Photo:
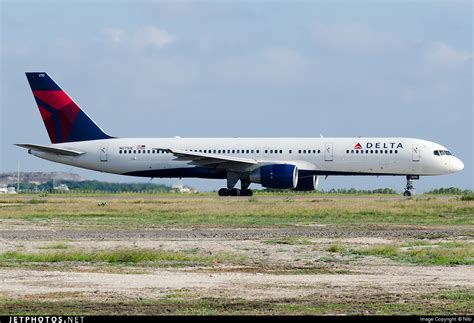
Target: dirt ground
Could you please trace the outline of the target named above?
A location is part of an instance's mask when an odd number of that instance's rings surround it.
[[[386,258],[370,257],[354,260],[339,254],[333,255],[326,250],[334,243],[351,247],[390,244],[400,239],[392,237],[320,238],[308,240],[303,245],[277,244],[265,243],[265,240],[227,240],[212,238],[167,238],[154,240],[121,238],[96,240],[89,240],[86,233],[84,239],[65,239],[61,232],[46,231],[55,236],[54,240],[37,240],[33,238],[0,240],[0,252],[17,251],[38,253],[57,241],[71,248],[86,250],[111,250],[121,248],[138,248],[177,251],[198,248],[200,252],[212,254],[225,253],[243,256],[250,261],[241,265],[218,264],[212,267],[155,268],[148,266],[122,266],[117,273],[117,268],[97,265],[72,264],[64,265],[41,265],[33,268],[23,267],[0,268],[0,296],[9,299],[63,299],[68,297],[98,301],[105,301],[113,299],[153,299],[165,297],[170,294],[183,291],[199,297],[237,298],[249,300],[286,299],[299,298],[316,294],[335,301],[341,295],[372,299],[381,295],[413,295],[460,289],[474,290],[474,271],[472,266],[422,266],[396,263]],[[297,271],[307,268],[318,268],[321,273],[311,274]],[[321,262],[325,256],[335,258],[328,262]],[[241,229],[244,236],[247,229]]]
[[[205,299],[246,302],[263,302],[262,308],[249,310],[219,309],[225,313],[267,313],[263,307],[276,302],[279,307],[270,313],[323,314],[419,314],[442,313],[444,307],[448,313],[472,314],[474,283],[474,265],[441,266],[437,265],[422,265],[396,261],[387,257],[355,256],[342,251],[348,249],[395,244],[432,235],[430,243],[442,241],[473,243],[474,228],[470,225],[456,226],[441,226],[373,225],[365,227],[333,224],[313,226],[274,228],[252,228],[200,226],[187,228],[170,226],[146,229],[86,229],[53,222],[39,225],[33,221],[6,219],[0,225],[0,253],[17,252],[30,254],[74,250],[89,251],[126,249],[139,250],[193,251],[203,255],[225,255],[229,260],[206,265],[158,266],[149,263],[125,264],[113,264],[78,262],[55,262],[41,263],[3,262],[0,268],[0,314],[25,313],[71,313],[77,304],[122,304],[121,310],[82,309],[84,314],[166,314],[156,302],[186,303],[182,307],[189,308],[191,302]],[[153,308],[138,312],[133,307],[144,302],[155,304]],[[42,302],[61,304],[68,301],[75,305],[66,309],[60,309]],[[466,291],[468,296],[462,300],[465,307],[456,307],[456,297],[464,297]],[[206,303],[211,308],[210,312],[175,312],[197,314],[212,314],[212,306]],[[461,293],[456,296],[451,299],[448,293]],[[331,250],[336,245],[342,250]],[[30,304],[41,304],[33,309]]]

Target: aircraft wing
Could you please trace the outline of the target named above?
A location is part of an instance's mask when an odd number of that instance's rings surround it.
[[[56,147],[38,145],[30,144],[14,144],[17,146],[31,150],[48,153],[67,156],[78,156],[84,154],[86,153],[84,152],[76,151],[74,150]]]
[[[177,157],[175,160],[190,161],[189,164],[192,165],[201,166],[216,167],[220,164],[228,163],[239,164],[243,166],[249,166],[253,165],[258,164],[257,160],[249,158],[245,158],[230,156],[213,154],[194,152],[182,150],[168,149],[160,149],[172,154]]]

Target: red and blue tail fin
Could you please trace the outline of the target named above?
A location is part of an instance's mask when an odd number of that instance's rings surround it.
[[[92,140],[112,138],[101,130],[80,108],[70,97],[67,93],[60,88],[45,72],[27,72],[26,75],[51,141],[53,144],[58,143]]]

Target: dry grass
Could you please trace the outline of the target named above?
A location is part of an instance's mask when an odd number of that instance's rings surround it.
[[[349,250],[350,253],[361,255],[366,255],[386,257],[399,261],[425,265],[474,265],[474,244],[469,242],[445,242],[431,243],[423,241],[412,243],[385,245],[378,245],[360,249]]]
[[[178,251],[180,252],[161,250],[137,249],[124,249],[102,250],[89,251],[77,250],[34,253],[25,253],[12,251],[0,254],[0,264],[11,262],[26,263],[49,263],[72,262],[97,263],[122,264],[135,264],[148,262],[155,265],[174,266],[193,266],[198,265],[202,266],[225,262],[230,263],[234,263],[244,260],[242,256],[229,255],[225,254],[213,255],[204,254],[192,251]]]
[[[474,224],[474,201],[463,201],[453,198],[412,199],[376,197],[372,198],[360,197],[336,199],[329,197],[319,198],[323,203],[315,203],[315,197],[295,198],[289,203],[284,199],[259,199],[253,202],[246,199],[222,199],[215,197],[178,198],[146,196],[117,196],[104,197],[46,197],[33,204],[31,196],[20,196],[10,199],[11,203],[16,203],[6,208],[0,208],[0,221],[12,219],[30,221],[60,222],[69,224],[96,225],[134,226],[163,225],[232,225],[263,226],[325,223],[332,224],[381,224],[385,223],[396,224],[447,224],[451,225]],[[98,198],[108,202],[105,207],[97,206]],[[0,203],[10,203],[8,198],[1,198]],[[65,210],[64,205],[69,206]]]

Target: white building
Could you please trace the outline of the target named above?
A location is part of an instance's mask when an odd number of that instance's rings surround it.
[[[183,184],[176,184],[172,186],[171,191],[171,192],[178,193],[194,193],[198,192],[193,188],[191,188],[181,185]]]
[[[0,194],[15,194],[17,193],[14,187],[9,187],[6,185],[0,185]]]

